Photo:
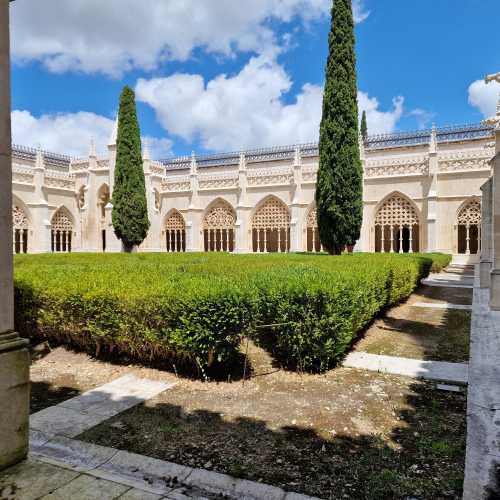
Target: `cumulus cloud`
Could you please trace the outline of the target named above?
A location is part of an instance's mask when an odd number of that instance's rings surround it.
[[[88,155],[90,142],[93,138],[98,153],[105,154],[108,141],[114,125],[114,121],[106,117],[89,112],[46,114],[39,117],[34,116],[27,110],[13,110],[12,115],[12,131],[13,143],[33,147],[40,145],[44,150],[66,154],[73,157],[84,157]],[[157,157],[165,156],[170,153],[172,144],[171,140],[147,137],[148,142],[152,156]]]
[[[241,1],[227,0],[200,1],[196,0],[104,0],[19,0],[12,4],[12,53],[15,61],[40,61],[50,70],[56,72],[72,71],[99,72],[116,77],[133,68],[151,70],[164,60],[187,60],[195,48],[204,48],[207,52],[231,56],[238,51],[252,51],[258,54],[275,53],[280,50],[275,34],[270,26],[269,20],[287,22],[296,17],[308,21],[328,16],[332,0],[251,0],[243,9]],[[354,17],[359,23],[365,19],[369,13],[364,10],[362,0],[354,0]]]
[[[495,81],[488,84],[486,84],[484,80],[477,80],[470,85],[468,91],[468,102],[479,110],[485,118],[488,118],[494,116],[496,112],[496,108],[500,94],[500,83]]]
[[[378,99],[375,97],[370,97],[366,92],[358,91],[358,106],[360,113],[366,110],[368,128],[369,134],[381,134],[390,133],[394,131],[398,122],[403,115],[404,107],[404,99],[401,95],[392,99],[393,109],[388,111],[382,111],[379,109],[380,105]]]
[[[282,66],[273,59],[263,56],[251,58],[238,74],[230,77],[223,73],[207,83],[201,75],[178,73],[166,78],[140,79],[136,86],[137,99],[150,105],[155,111],[158,120],[165,129],[188,142],[199,140],[204,148],[212,150],[225,150],[318,141],[322,104],[322,87],[306,83],[291,103],[284,102],[284,98],[291,88],[293,82]],[[359,92],[360,111],[366,110],[370,133],[392,132],[403,112],[403,97],[394,98],[392,111],[380,111],[378,100],[363,92]]]

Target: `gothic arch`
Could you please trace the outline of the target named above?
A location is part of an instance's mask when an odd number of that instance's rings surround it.
[[[105,209],[106,205],[110,202],[111,197],[110,196],[110,191],[109,187],[107,183],[103,183],[99,188],[97,192],[97,201],[101,218],[101,219],[105,219]]]
[[[54,213],[51,219],[51,247],[53,252],[71,252],[74,224],[74,219],[69,210],[64,206],[60,206]]]
[[[417,207],[413,201],[401,192],[396,191],[383,198],[374,211],[375,252],[387,252],[410,253],[419,251],[420,245],[420,238],[421,216]]]
[[[166,215],[164,220],[163,229],[165,236],[166,250],[169,252],[186,252],[186,226],[184,218],[180,212],[175,209],[171,209]]]
[[[254,252],[288,252],[290,248],[290,213],[287,205],[277,197],[273,195],[269,195],[262,200],[257,206],[252,216],[252,240]]]
[[[317,220],[317,208],[314,202],[308,209],[306,215],[306,222],[305,226],[306,228],[306,232],[307,252],[317,252],[321,251],[321,244],[319,234],[319,230]]]
[[[29,213],[24,203],[15,196],[13,196],[12,205],[12,214],[13,244],[13,252],[17,254],[22,253],[28,253],[28,243],[29,233],[31,225],[28,213]]]
[[[480,249],[481,227],[481,200],[476,197],[471,197],[463,202],[457,211],[456,216],[457,253],[469,255],[479,253]]]
[[[230,252],[234,251],[235,241],[235,226],[237,218],[236,213],[232,206],[226,200],[218,198],[210,203],[207,208],[203,217],[202,226],[204,245],[205,251],[225,251]]]

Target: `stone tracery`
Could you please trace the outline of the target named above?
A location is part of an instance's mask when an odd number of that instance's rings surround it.
[[[480,250],[480,246],[481,210],[481,202],[477,199],[472,199],[461,208],[457,217],[457,221],[458,253],[469,255],[478,253]]]
[[[290,216],[289,211],[286,205],[275,197],[270,197],[258,208],[253,217],[252,222],[253,252],[288,252],[290,248]]]
[[[27,218],[23,210],[19,206],[15,205],[12,209],[13,227],[13,249],[14,253],[27,253],[28,249],[28,245],[29,223]]]
[[[54,214],[51,221],[52,228],[51,229],[51,247],[53,252],[71,252],[72,244],[73,223],[69,213],[65,207],[60,207]]]
[[[225,251],[232,252],[234,249],[235,228],[236,218],[234,211],[229,204],[219,199],[213,206],[205,216],[203,222],[202,228],[204,237],[204,245],[205,251]]]
[[[419,217],[417,211],[411,202],[401,194],[394,194],[387,199],[379,209],[376,215],[375,222],[375,247],[377,252],[386,252],[411,253],[418,250]]]
[[[184,219],[180,213],[174,210],[167,219],[165,225],[166,248],[168,252],[182,252],[186,251],[186,227]]]

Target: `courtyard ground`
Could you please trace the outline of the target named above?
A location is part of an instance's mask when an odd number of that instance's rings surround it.
[[[340,367],[321,375],[301,374],[280,369],[266,352],[249,343],[250,379],[233,382],[205,382],[178,377],[174,374],[138,366],[101,361],[59,347],[49,352],[41,349],[32,369],[33,391],[32,410],[37,411],[127,374],[165,382],[177,382],[175,387],[86,431],[78,439],[145,455],[180,464],[212,470],[323,498],[460,498],[463,479],[466,393],[440,391],[431,383],[398,376]],[[357,349],[383,334],[392,348],[384,353],[409,357],[454,360],[466,360],[469,312],[415,308],[412,303],[425,301],[470,304],[470,289],[420,287],[406,303],[389,311],[369,328]],[[378,324],[392,324],[400,320],[399,327],[384,331]],[[418,329],[406,329],[414,323],[419,323]]]

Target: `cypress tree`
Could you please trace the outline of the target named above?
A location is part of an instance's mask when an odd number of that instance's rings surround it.
[[[361,126],[361,135],[364,141],[366,140],[368,136],[368,132],[366,115],[366,111],[363,111],[362,115]]]
[[[135,92],[126,85],[121,93],[118,118],[117,149],[114,184],[112,199],[113,208],[112,213],[112,222],[116,236],[121,240],[125,251],[129,252],[145,239],[150,225],[148,218],[141,145],[140,131],[136,113]]]
[[[316,191],[316,199],[320,240],[326,250],[332,254],[340,254],[346,245],[353,245],[359,238],[362,220],[362,170],[359,151],[357,89],[354,27],[351,0],[334,0],[332,11],[332,25],[329,37],[329,54],[327,62],[319,147],[319,166]]]

